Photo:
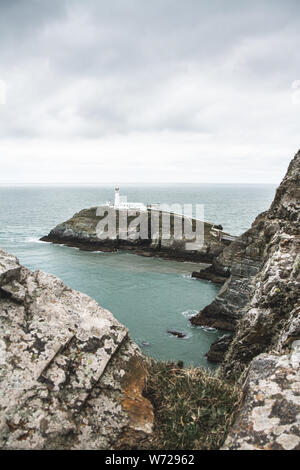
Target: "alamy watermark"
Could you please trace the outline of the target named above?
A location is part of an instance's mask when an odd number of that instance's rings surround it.
[[[184,244],[185,250],[199,250],[204,244],[204,205],[200,204],[193,205],[191,204],[174,204],[170,205],[164,204],[149,206],[145,209],[141,208],[127,208],[125,201],[123,208],[120,200],[120,206],[101,206],[97,208],[96,215],[101,218],[96,227],[97,237],[101,240],[122,240],[126,241],[145,240],[152,240],[153,242],[166,243],[171,240],[176,243]]]

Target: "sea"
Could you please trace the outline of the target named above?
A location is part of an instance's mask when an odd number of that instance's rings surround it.
[[[74,248],[51,244],[38,240],[58,224],[68,219],[75,213],[84,208],[94,207],[114,198],[114,185],[100,185],[96,186],[38,186],[0,186],[0,247],[17,256],[22,264],[33,270],[39,269],[57,276],[72,288],[84,292],[93,298],[102,306],[111,311],[116,318],[128,328],[132,339],[139,345],[145,354],[161,360],[183,361],[185,366],[201,366],[214,369],[214,365],[207,362],[205,355],[214,340],[226,333],[215,329],[191,326],[189,319],[213,300],[221,287],[211,282],[191,278],[192,271],[199,270],[201,266],[197,263],[168,261],[157,258],[147,258],[125,252],[109,253],[87,252]],[[204,205],[204,220],[223,225],[223,230],[237,236],[248,229],[257,215],[268,209],[275,193],[276,185],[214,184],[129,184],[120,187],[121,195],[126,195],[129,202],[175,204]],[[183,339],[170,335],[169,330],[180,331],[186,335]]]

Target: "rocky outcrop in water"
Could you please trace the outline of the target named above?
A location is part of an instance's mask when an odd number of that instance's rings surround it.
[[[67,245],[90,251],[106,251],[129,250],[134,253],[145,256],[157,256],[169,259],[197,261],[205,263],[211,263],[222,251],[224,247],[231,243],[225,240],[219,240],[212,236],[211,231],[213,224],[203,222],[203,233],[204,243],[197,248],[186,250],[186,243],[193,243],[195,239],[194,235],[189,236],[184,233],[184,223],[190,226],[191,230],[195,231],[196,223],[195,219],[179,216],[172,214],[170,218],[170,234],[166,236],[162,226],[162,212],[148,209],[146,217],[148,220],[147,238],[139,237],[139,225],[130,227],[134,220],[134,216],[128,216],[128,226],[126,230],[127,239],[123,239],[119,221],[125,219],[128,211],[119,209],[115,210],[116,216],[116,225],[117,233],[115,239],[110,238],[106,239],[99,239],[98,224],[107,215],[99,216],[99,209],[105,212],[105,206],[101,206],[96,208],[85,209],[76,214],[69,220],[60,224],[51,230],[49,234],[41,239],[43,241]],[[177,229],[173,229],[176,224],[183,227],[181,240],[175,234]],[[157,231],[152,230],[153,224],[153,217],[157,216],[159,221],[159,227]]]
[[[212,266],[208,268],[211,281],[216,277],[225,282],[218,295],[214,301],[191,319],[192,324],[213,327],[229,331],[234,331],[237,323],[243,314],[243,310],[250,298],[251,290],[251,280],[258,272],[262,263],[264,245],[260,238],[261,230],[263,230],[263,223],[259,216],[254,223],[251,229],[239,237],[223,250]],[[207,270],[201,273],[205,275]]]
[[[230,272],[228,268],[227,272],[222,266],[221,269],[218,269],[218,265],[216,261],[216,259],[214,259],[212,265],[200,270],[199,272],[193,272],[192,275],[193,278],[205,280],[213,282],[219,284],[224,284],[230,276]]]
[[[101,307],[89,297],[69,288],[54,276],[38,271],[32,272],[20,265],[16,258],[1,250],[0,251],[0,449],[106,449],[127,447],[146,438],[152,430],[153,416],[152,405],[142,395],[147,370],[144,359],[138,348],[129,338],[127,329],[114,319],[111,313]]]
[[[221,363],[223,360],[232,341],[232,336],[230,335],[223,335],[223,336],[219,338],[211,344],[209,351],[206,353],[206,357],[209,362],[217,363]]]

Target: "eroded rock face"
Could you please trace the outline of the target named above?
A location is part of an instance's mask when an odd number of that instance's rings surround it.
[[[72,290],[55,277],[39,271],[33,273],[20,265],[16,258],[0,249],[0,447],[4,449],[108,449],[117,447],[120,442],[126,443],[129,435],[131,442],[136,438],[141,439],[151,433],[153,420],[152,405],[141,395],[147,370],[142,354],[136,345],[129,339],[127,329],[114,319],[111,313],[99,306],[94,300],[83,294]]]
[[[206,355],[208,361],[210,362],[217,363],[221,363],[223,360],[225,356],[232,341],[232,336],[230,335],[223,335],[223,336],[219,338],[211,344],[210,348]]]
[[[260,217],[260,221],[256,220],[251,229],[246,232],[228,246],[223,251],[208,270],[212,280],[214,275],[224,280],[227,279],[215,300],[211,304],[207,306],[195,316],[191,318],[191,322],[195,325],[209,326],[229,331],[235,331],[237,323],[243,314],[243,310],[250,298],[251,290],[251,281],[258,272],[261,266],[263,257],[264,245],[261,239],[263,228],[263,223]]]
[[[278,189],[270,209],[257,217],[251,228],[225,249],[213,263],[209,270],[209,274],[222,274],[222,269],[231,274],[214,301],[190,320],[195,324],[211,326],[235,332],[231,341],[220,340],[213,344],[207,356],[221,362],[220,376],[230,380],[244,381],[244,399],[224,447],[226,449],[300,449],[300,277],[300,150],[291,162],[286,175]]]
[[[250,298],[245,307],[234,338],[224,362],[223,371],[226,377],[238,376],[256,355],[272,350],[282,351],[289,347],[290,343],[300,337],[300,185],[300,151],[290,165],[287,173],[277,192],[270,209],[259,223],[261,235],[257,243],[261,246],[264,242],[262,265],[257,275],[252,279],[251,284]]]
[[[269,210],[258,219],[250,231],[256,233],[256,240],[252,248],[260,251],[261,265],[256,276],[249,277],[249,293],[247,301],[241,312],[241,319],[236,325],[236,332],[221,367],[221,376],[231,379],[237,379],[241,382],[246,378],[244,385],[244,399],[225,444],[224,449],[269,449],[300,450],[300,151],[293,160]],[[224,294],[226,298],[231,289],[230,280]]]
[[[201,279],[210,281],[214,283],[223,284],[227,281],[230,276],[230,272],[228,268],[228,271],[224,270],[223,266],[219,269],[215,259],[214,258],[212,265],[209,266],[204,269],[201,269],[199,273],[196,271],[192,273],[192,277],[197,279]]]

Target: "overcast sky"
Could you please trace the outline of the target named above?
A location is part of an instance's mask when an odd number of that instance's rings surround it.
[[[290,160],[300,146],[300,0],[76,0],[0,0],[0,183],[65,183],[180,182],[230,182],[279,183]]]

